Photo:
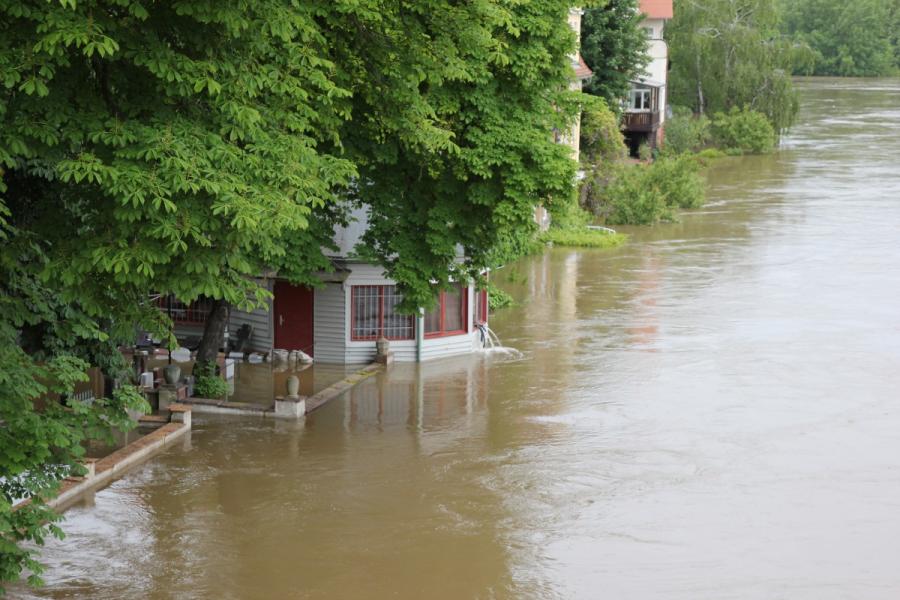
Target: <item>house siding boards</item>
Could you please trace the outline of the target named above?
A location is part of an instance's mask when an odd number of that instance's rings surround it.
[[[230,338],[235,337],[240,327],[245,324],[249,324],[253,329],[245,349],[250,351],[267,352],[272,350],[274,342],[273,312],[270,301],[265,308],[258,308],[250,312],[233,309],[229,313],[228,328]],[[271,293],[272,289],[272,282],[268,282],[264,285]]]
[[[336,364],[342,364],[347,362],[347,348],[348,330],[345,318],[347,306],[347,295],[343,285],[338,283],[330,283],[315,290],[314,303],[314,341],[315,355],[317,362]]]
[[[352,319],[352,286],[395,285],[394,281],[386,277],[382,267],[363,263],[347,264],[350,273],[343,284],[329,284],[316,290],[315,303],[315,357],[317,362],[340,364],[364,364],[374,361],[376,354],[376,341],[352,341],[350,334]],[[417,340],[396,340],[389,343],[396,362],[414,362],[472,353],[479,334],[473,331],[474,290],[470,285],[466,292],[468,305],[466,325],[467,334],[422,339],[420,355]],[[416,329],[419,333],[423,331],[420,318]]]

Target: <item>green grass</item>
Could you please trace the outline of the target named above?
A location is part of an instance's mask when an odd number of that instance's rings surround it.
[[[552,228],[540,234],[539,239],[543,244],[552,244],[555,246],[568,247],[607,249],[619,247],[627,241],[627,235],[585,228]]]

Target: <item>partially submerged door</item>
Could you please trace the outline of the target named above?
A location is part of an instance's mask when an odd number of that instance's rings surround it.
[[[293,285],[286,282],[277,281],[274,288],[274,306],[275,348],[287,350],[301,350],[311,356],[313,355],[313,317],[314,291],[309,288]]]

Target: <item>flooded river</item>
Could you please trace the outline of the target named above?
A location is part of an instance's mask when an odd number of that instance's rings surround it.
[[[675,225],[634,231],[633,243],[614,252],[556,250],[502,269],[496,277],[524,303],[494,316],[492,325],[506,344],[524,352],[522,361],[472,357],[412,367],[396,366],[388,376],[368,381],[300,424],[200,417],[190,438],[67,513],[68,539],[45,551],[47,586],[36,597],[105,599],[146,598],[282,599],[287,598],[546,599],[895,599],[900,593],[900,81],[804,82],[802,119],[776,155],[724,160],[709,172],[709,205]]]

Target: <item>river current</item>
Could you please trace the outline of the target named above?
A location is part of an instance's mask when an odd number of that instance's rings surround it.
[[[810,80],[801,82],[802,117],[772,156],[723,159],[708,171],[709,204],[676,224],[631,230],[632,243],[614,252],[556,249],[498,270],[494,277],[521,302],[491,319],[503,343],[524,352],[522,360],[477,356],[412,366],[398,366],[321,409],[302,424],[196,416],[192,436],[66,513],[67,538],[44,549],[46,589],[14,589],[11,597],[279,599],[283,598],[550,599],[894,599],[900,597],[900,80]]]

